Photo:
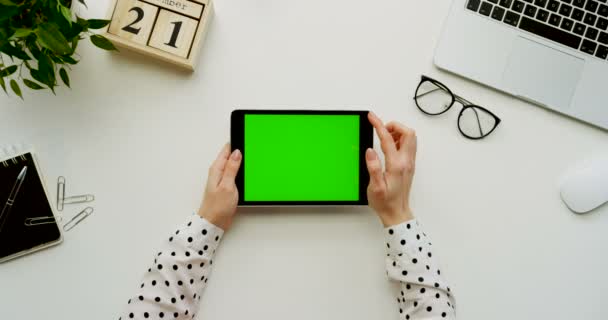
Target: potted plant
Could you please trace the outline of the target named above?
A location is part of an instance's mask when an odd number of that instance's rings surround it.
[[[73,0],[0,0],[0,85],[7,95],[10,89],[14,94],[22,98],[22,85],[33,90],[49,89],[55,94],[54,88],[58,85],[58,77],[69,88],[70,82],[68,72],[71,66],[79,63],[79,57],[76,51],[79,41],[88,36],[91,42],[97,47],[107,50],[116,50],[113,44],[103,36],[91,32],[90,30],[102,28],[109,24],[109,20],[96,19],[82,19],[72,12]],[[85,6],[84,0],[76,0]]]

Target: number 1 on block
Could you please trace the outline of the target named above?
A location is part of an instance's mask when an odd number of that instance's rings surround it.
[[[188,17],[165,10],[161,9],[159,14],[150,39],[149,45],[167,52],[183,57],[188,57],[194,38],[198,23],[197,21]]]
[[[165,43],[166,45],[171,46],[175,48],[177,48],[176,45],[177,38],[181,29],[183,22],[181,21],[177,22],[172,22],[173,25],[174,23],[174,28],[170,39],[168,43]]]

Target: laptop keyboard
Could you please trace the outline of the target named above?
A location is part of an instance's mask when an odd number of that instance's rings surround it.
[[[467,9],[488,17],[492,19],[537,35],[604,60],[608,59],[608,0],[468,0]]]

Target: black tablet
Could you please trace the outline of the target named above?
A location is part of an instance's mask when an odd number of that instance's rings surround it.
[[[365,150],[373,146],[373,128],[367,118],[368,111],[253,110],[234,110],[231,116],[231,149],[240,149],[243,155],[243,161],[235,182],[239,191],[239,205],[251,206],[266,205],[364,205],[368,203],[366,192],[369,181],[369,176],[365,161]]]

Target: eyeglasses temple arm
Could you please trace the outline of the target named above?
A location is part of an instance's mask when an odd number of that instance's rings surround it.
[[[470,105],[474,104],[458,95],[454,94],[453,95],[455,98],[455,100],[466,106],[466,105]],[[438,87],[434,89],[424,93],[418,95],[414,97],[414,99],[422,97],[426,95],[434,92],[438,90],[442,90],[449,93],[448,91],[441,87]]]
[[[442,90],[446,91],[442,88],[438,87],[434,89],[427,92],[421,94],[414,97],[414,99],[422,97],[426,95],[434,92],[438,90]]]
[[[483,137],[484,135],[482,129],[482,125],[481,127],[479,116],[477,110],[474,108],[469,108],[473,110],[476,116],[477,124],[478,122],[478,127],[480,132],[480,136]]]

